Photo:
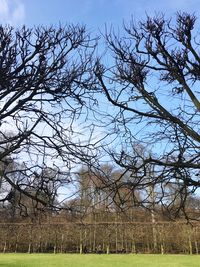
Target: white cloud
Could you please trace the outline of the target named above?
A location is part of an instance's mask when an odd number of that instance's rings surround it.
[[[10,24],[14,26],[16,26],[24,23],[25,15],[25,7],[21,0],[0,0],[0,23],[5,24]]]

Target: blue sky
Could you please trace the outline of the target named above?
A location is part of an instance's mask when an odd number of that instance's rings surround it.
[[[82,23],[87,25],[88,29],[92,30],[101,29],[104,27],[105,23],[120,26],[124,20],[129,21],[132,15],[136,20],[145,16],[145,12],[151,15],[157,12],[162,12],[166,13],[168,17],[173,16],[178,11],[184,11],[195,12],[198,17],[199,13],[200,2],[197,0],[143,0],[138,1],[134,0],[0,0],[0,22],[13,24],[15,26],[26,24],[30,26],[39,24],[43,24],[47,25],[52,24],[57,24],[58,22],[67,23],[71,22],[76,23]]]

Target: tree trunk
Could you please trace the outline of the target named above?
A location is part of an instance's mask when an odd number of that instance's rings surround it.
[[[7,248],[7,242],[5,240],[3,251],[3,253],[5,253]]]
[[[83,241],[82,232],[82,228],[81,226],[80,233],[80,239],[79,246],[80,244],[79,249],[79,253],[82,254],[83,252]]]
[[[29,255],[31,252],[31,245],[32,245],[29,241],[28,251]]]
[[[189,254],[192,255],[192,246],[191,237],[189,233],[188,243],[189,247]]]

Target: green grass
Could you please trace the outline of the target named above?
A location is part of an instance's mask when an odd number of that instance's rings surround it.
[[[174,255],[130,255],[95,255],[89,254],[85,255],[71,254],[55,254],[57,255],[49,254],[0,254],[0,267],[95,267],[158,267],[200,267],[200,256]]]

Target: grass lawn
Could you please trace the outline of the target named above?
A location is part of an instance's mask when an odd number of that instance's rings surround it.
[[[174,255],[116,255],[95,255],[89,254],[85,255],[73,254],[55,254],[57,255],[49,254],[0,254],[0,267],[69,267],[121,267],[200,267],[200,256]]]

